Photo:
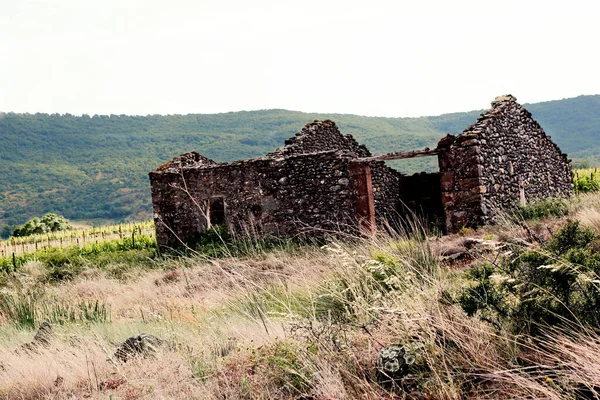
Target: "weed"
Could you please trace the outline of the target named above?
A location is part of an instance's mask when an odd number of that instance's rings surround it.
[[[5,316],[9,320],[18,327],[28,329],[34,329],[43,321],[60,324],[81,322],[88,323],[94,323],[110,321],[110,313],[105,303],[98,300],[91,302],[81,301],[74,303],[45,298],[40,294],[36,293],[28,294],[19,293],[15,295],[5,294],[0,295],[0,314]]]
[[[524,206],[520,206],[515,212],[516,216],[519,220],[536,220],[551,217],[561,217],[569,214],[569,204],[568,200],[560,198],[550,198],[548,199],[534,201]]]

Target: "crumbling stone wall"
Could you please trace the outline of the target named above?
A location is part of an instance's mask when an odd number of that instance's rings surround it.
[[[164,246],[177,247],[183,242],[191,243],[198,239],[208,226],[206,211],[211,199],[222,199],[225,205],[225,223],[230,231],[245,232],[270,233],[285,235],[303,233],[320,236],[330,231],[340,231],[354,234],[358,232],[354,215],[356,195],[348,170],[348,162],[352,157],[344,152],[329,151],[293,156],[280,159],[264,158],[207,166],[157,171],[151,174],[153,198],[158,243]]]
[[[400,209],[400,196],[401,192],[400,183],[403,176],[394,169],[387,167],[383,161],[373,161],[369,163],[371,171],[372,182],[375,207],[375,214],[378,221],[388,220],[390,222],[398,218],[398,212]]]
[[[296,133],[294,137],[287,139],[283,148],[278,149],[274,152],[267,155],[267,157],[281,157],[302,154],[306,154],[331,150],[342,150],[355,153],[357,157],[367,157],[371,155],[366,146],[359,144],[350,134],[342,135],[334,121],[328,120],[322,121],[316,120],[311,123],[306,124],[300,132]]]
[[[447,229],[455,230],[461,227],[493,222],[498,210],[504,209],[540,198],[571,195],[573,191],[572,175],[570,165],[566,155],[551,140],[527,110],[517,103],[512,95],[498,97],[492,104],[492,108],[481,115],[475,124],[471,125],[456,137],[449,135],[437,144],[441,151],[439,158],[442,199],[445,208]]]
[[[230,231],[268,233],[283,235],[307,234],[313,236],[321,236],[328,233],[343,232],[355,235],[360,234],[362,229],[357,217],[358,182],[363,177],[350,175],[348,165],[354,159],[371,156],[366,147],[358,144],[351,135],[342,135],[333,121],[315,121],[308,124],[293,138],[286,141],[286,146],[262,158],[228,163],[216,163],[196,153],[185,153],[150,174],[158,244],[165,246],[175,247],[197,241],[210,225],[216,213]],[[399,199],[399,174],[380,161],[368,162],[370,168],[375,216],[382,219],[396,212]]]
[[[216,162],[196,152],[189,152],[176,157],[171,161],[159,167],[158,170],[165,170],[169,169],[174,170],[178,170],[183,167],[189,167],[205,165],[216,165]]]

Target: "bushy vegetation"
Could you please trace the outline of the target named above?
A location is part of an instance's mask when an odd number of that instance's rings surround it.
[[[272,236],[248,235],[230,234],[223,225],[215,225],[202,234],[201,238],[189,248],[184,248],[177,250],[186,254],[193,254],[197,256],[206,257],[211,259],[215,258],[234,257],[242,257],[262,255],[267,252],[277,250],[294,250],[306,245],[318,245],[324,243],[316,239],[299,237],[295,238],[291,238]]]
[[[533,220],[551,217],[557,217],[559,218],[568,214],[570,210],[569,206],[570,202],[566,199],[558,198],[549,198],[546,199],[534,201],[524,206],[521,206],[517,209],[515,217],[519,220]]]
[[[512,256],[494,263],[487,263],[466,272],[467,277],[473,281],[473,286],[468,288],[461,294],[459,302],[469,315],[476,315],[492,323],[499,329],[508,327],[513,331],[520,333],[533,334],[543,331],[545,327],[569,323],[596,329],[600,328],[600,245],[596,233],[592,230],[581,226],[578,220],[569,220],[563,228],[555,234],[552,240],[541,249],[530,250],[514,247]]]
[[[70,222],[62,216],[50,213],[44,215],[40,218],[36,217],[30,220],[22,226],[17,226],[11,235],[15,237],[20,237],[43,234],[72,230],[73,228]]]

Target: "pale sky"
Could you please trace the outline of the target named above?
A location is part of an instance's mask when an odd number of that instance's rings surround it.
[[[600,93],[600,5],[597,1],[427,0],[314,1],[256,0],[189,1],[117,0],[0,0],[0,111],[87,114],[172,114],[207,113],[278,108],[308,112],[345,113],[374,116],[409,117],[486,108],[496,95],[511,93],[523,104]]]

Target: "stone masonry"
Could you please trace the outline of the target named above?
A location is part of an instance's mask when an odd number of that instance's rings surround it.
[[[177,247],[194,244],[211,225],[223,225],[231,232],[258,234],[323,236],[329,234],[371,235],[380,221],[403,218],[409,209],[425,216],[431,221],[441,221],[447,231],[494,222],[497,211],[539,198],[571,195],[573,190],[571,169],[567,158],[512,95],[497,97],[491,109],[483,113],[476,122],[457,136],[447,135],[436,148],[374,156],[351,136],[341,134],[333,121],[313,121],[285,142],[285,146],[261,158],[220,164],[195,152],[183,154],[150,174],[154,213],[158,244],[164,247]],[[405,176],[386,166],[382,160],[422,156],[438,155],[440,172]]]
[[[197,241],[206,229],[215,224],[224,225],[232,232],[285,235],[290,236],[299,234],[317,236],[339,232],[357,235],[366,227],[359,222],[357,207],[361,180],[365,179],[364,170],[370,174],[371,199],[376,218],[383,218],[397,209],[400,175],[380,161],[359,162],[360,157],[370,156],[369,151],[348,135],[342,135],[333,121],[316,121],[308,124],[282,148],[262,158],[226,163],[217,163],[196,153],[187,153],[166,164],[150,174],[158,244],[162,246],[176,247]],[[351,174],[351,164],[356,164],[358,174]]]
[[[568,158],[551,140],[527,110],[517,103],[515,97],[508,95],[497,97],[492,104],[492,108],[481,114],[476,123],[468,127],[458,136],[449,135],[438,143],[441,189],[447,230],[454,231],[466,226],[474,226],[493,222],[499,210],[506,209],[517,204],[523,205],[532,200],[553,197],[568,196],[573,193],[572,174]]]

